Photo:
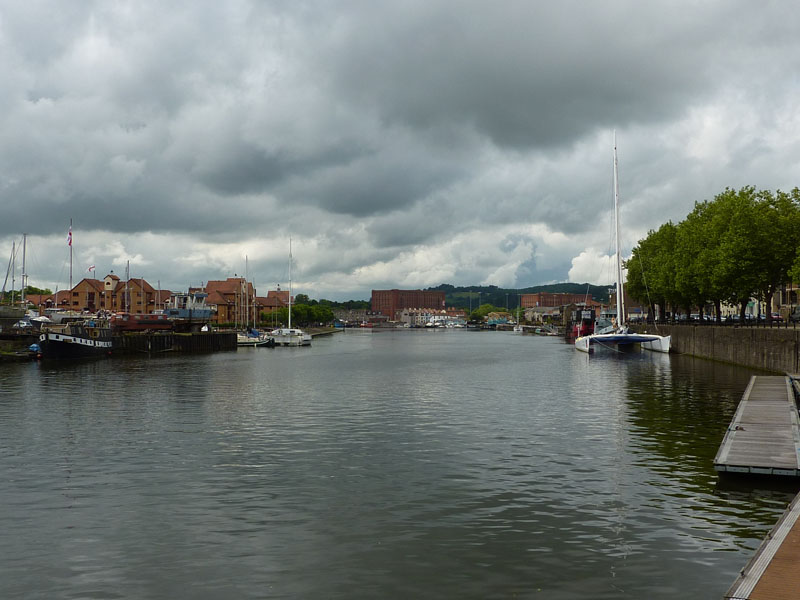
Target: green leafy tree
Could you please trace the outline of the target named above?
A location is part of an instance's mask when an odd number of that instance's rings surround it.
[[[792,265],[789,273],[791,281],[796,282],[800,281],[800,248],[798,248],[796,256]]]
[[[772,297],[789,278],[797,248],[800,243],[800,191],[796,188],[787,194],[779,190],[774,194],[767,191],[759,191],[754,224],[754,235],[758,253],[756,257],[757,265],[757,286],[758,296],[768,307],[772,305]],[[766,319],[771,322],[771,312],[767,311]]]
[[[675,251],[677,228],[671,221],[664,224],[656,231],[652,231],[633,249],[632,258],[626,261],[627,275],[626,291],[631,297],[649,305],[651,313],[655,313],[655,305],[660,305],[663,314],[669,309],[684,303],[684,298],[678,293],[675,281],[676,272]]]
[[[725,292],[717,277],[720,258],[719,247],[727,227],[728,219],[720,210],[720,205],[717,201],[711,202],[706,201],[701,203],[696,203],[693,211],[677,226],[675,245],[676,287],[686,306],[688,313],[693,305],[699,307],[701,315],[706,302],[715,304],[717,317],[719,319],[721,304]]]
[[[469,320],[474,321],[481,321],[485,319],[489,313],[494,312],[505,312],[505,308],[499,308],[489,303],[485,303],[480,305],[477,309],[473,310],[469,317]]]
[[[728,303],[740,305],[740,318],[744,319],[747,302],[757,293],[759,285],[757,271],[760,260],[756,257],[759,253],[757,239],[760,235],[754,235],[757,222],[763,223],[758,218],[758,208],[755,187],[745,187],[737,191],[729,188],[715,197],[718,222],[720,233],[718,250],[719,256],[715,277],[724,298]]]
[[[334,319],[333,311],[330,307],[321,305],[317,305],[311,306],[311,319],[316,323],[331,323]]]
[[[48,288],[43,289],[28,285],[25,289],[26,295],[52,295],[52,291]]]

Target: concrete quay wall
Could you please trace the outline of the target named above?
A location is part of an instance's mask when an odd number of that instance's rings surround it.
[[[671,348],[673,352],[691,355],[781,373],[800,373],[800,329],[790,328],[744,327],[700,325],[670,325],[659,326],[657,331],[651,326],[646,328],[648,332],[671,336]]]

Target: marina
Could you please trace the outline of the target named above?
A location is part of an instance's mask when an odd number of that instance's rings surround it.
[[[8,450],[0,458],[4,540],[0,553],[0,597],[141,597],[208,598],[223,597],[328,598],[548,597],[557,600],[639,598],[721,598],[795,495],[756,486],[746,490],[720,485],[712,460],[751,376],[761,373],[684,356],[649,353],[587,356],[555,337],[460,329],[415,329],[363,332],[357,329],[317,338],[310,348],[204,353],[135,353],[112,360],[5,363],[0,374],[4,398],[0,406],[0,433]]]

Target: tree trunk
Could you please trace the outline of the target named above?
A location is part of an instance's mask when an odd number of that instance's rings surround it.
[[[766,322],[771,324],[772,320],[772,313],[771,309],[773,296],[773,291],[769,291],[765,293],[766,318]]]

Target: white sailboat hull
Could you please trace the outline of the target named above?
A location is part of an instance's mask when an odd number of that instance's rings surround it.
[[[666,353],[670,353],[671,336],[654,336],[656,339],[644,342],[641,342],[641,347],[645,349],[657,352]]]
[[[312,336],[298,329],[293,329],[284,328],[275,330],[270,333],[270,337],[274,340],[276,346],[310,346],[312,341]]]
[[[639,343],[642,348],[652,351],[667,353],[670,351],[671,337],[646,334],[628,333],[609,333],[605,334],[594,334],[577,338],[574,343],[576,349],[583,352],[589,353],[593,352],[595,346],[614,348],[621,346],[628,346]]]

